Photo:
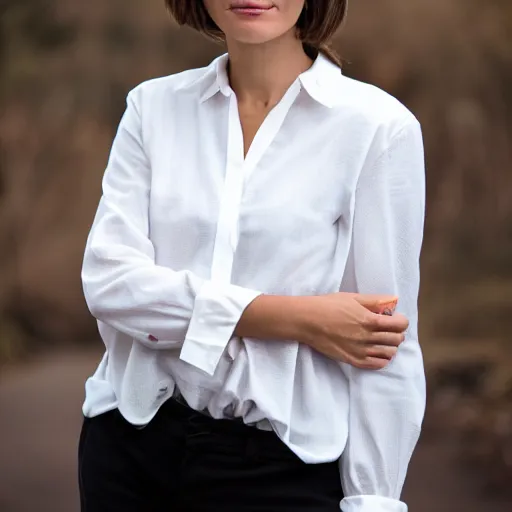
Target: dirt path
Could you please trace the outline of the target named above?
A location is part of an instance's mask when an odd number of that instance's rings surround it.
[[[0,379],[0,512],[78,512],[75,459],[77,440],[81,419],[80,407],[83,396],[83,386],[86,376],[92,372],[98,360],[98,353],[69,352],[54,354],[20,367],[9,369]],[[405,494],[411,512],[511,512],[512,504],[487,502],[479,493],[472,476],[463,473],[454,461],[453,446],[449,439],[433,441],[425,436],[416,453],[410,472]]]

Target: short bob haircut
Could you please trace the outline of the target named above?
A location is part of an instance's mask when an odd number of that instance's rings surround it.
[[[348,0],[306,0],[304,9],[297,23],[297,31],[298,37],[303,43],[306,53],[314,60],[319,52],[341,68],[342,61],[338,54],[331,48],[331,40],[344,21],[347,14]],[[225,39],[223,33],[209,15],[202,0],[165,0],[167,8],[178,24],[182,26],[188,26],[200,32],[217,41]]]

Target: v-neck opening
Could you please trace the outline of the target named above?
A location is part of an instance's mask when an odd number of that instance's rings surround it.
[[[255,134],[248,149],[247,154],[245,154],[245,142],[238,101],[233,91],[232,96],[232,100],[234,104],[236,126],[241,142],[241,146],[238,151],[244,169],[252,170],[256,166],[266,150],[270,145],[279,131],[290,109],[298,95],[301,87],[298,79],[292,83],[278,103],[269,110]]]

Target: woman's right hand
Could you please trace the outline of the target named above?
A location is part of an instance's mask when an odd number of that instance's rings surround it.
[[[398,314],[387,316],[378,313],[383,302],[392,302],[397,297],[381,295],[365,295],[341,292],[332,294],[310,297],[301,297],[302,304],[303,342],[332,359],[347,363],[359,368],[377,370],[386,367],[395,355],[399,346],[405,339],[404,333],[408,327],[409,322],[405,316]]]

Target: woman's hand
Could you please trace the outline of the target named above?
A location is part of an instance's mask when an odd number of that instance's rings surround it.
[[[311,297],[301,297],[303,304],[304,337],[302,341],[332,359],[344,362],[359,368],[379,370],[387,366],[397,352],[399,345],[405,340],[404,333],[408,327],[408,319],[400,314],[389,316],[381,314],[383,303],[396,303],[396,297],[379,295],[365,295],[346,293],[336,293],[327,295]]]
[[[265,340],[295,340],[308,345],[332,359],[350,364],[356,367],[375,370],[384,368],[396,354],[398,347],[404,340],[404,333],[408,326],[408,320],[402,315],[385,316],[392,313],[397,297],[381,295],[364,295],[342,292],[317,296],[279,296],[261,295],[252,302],[244,312],[235,330],[235,335]]]

